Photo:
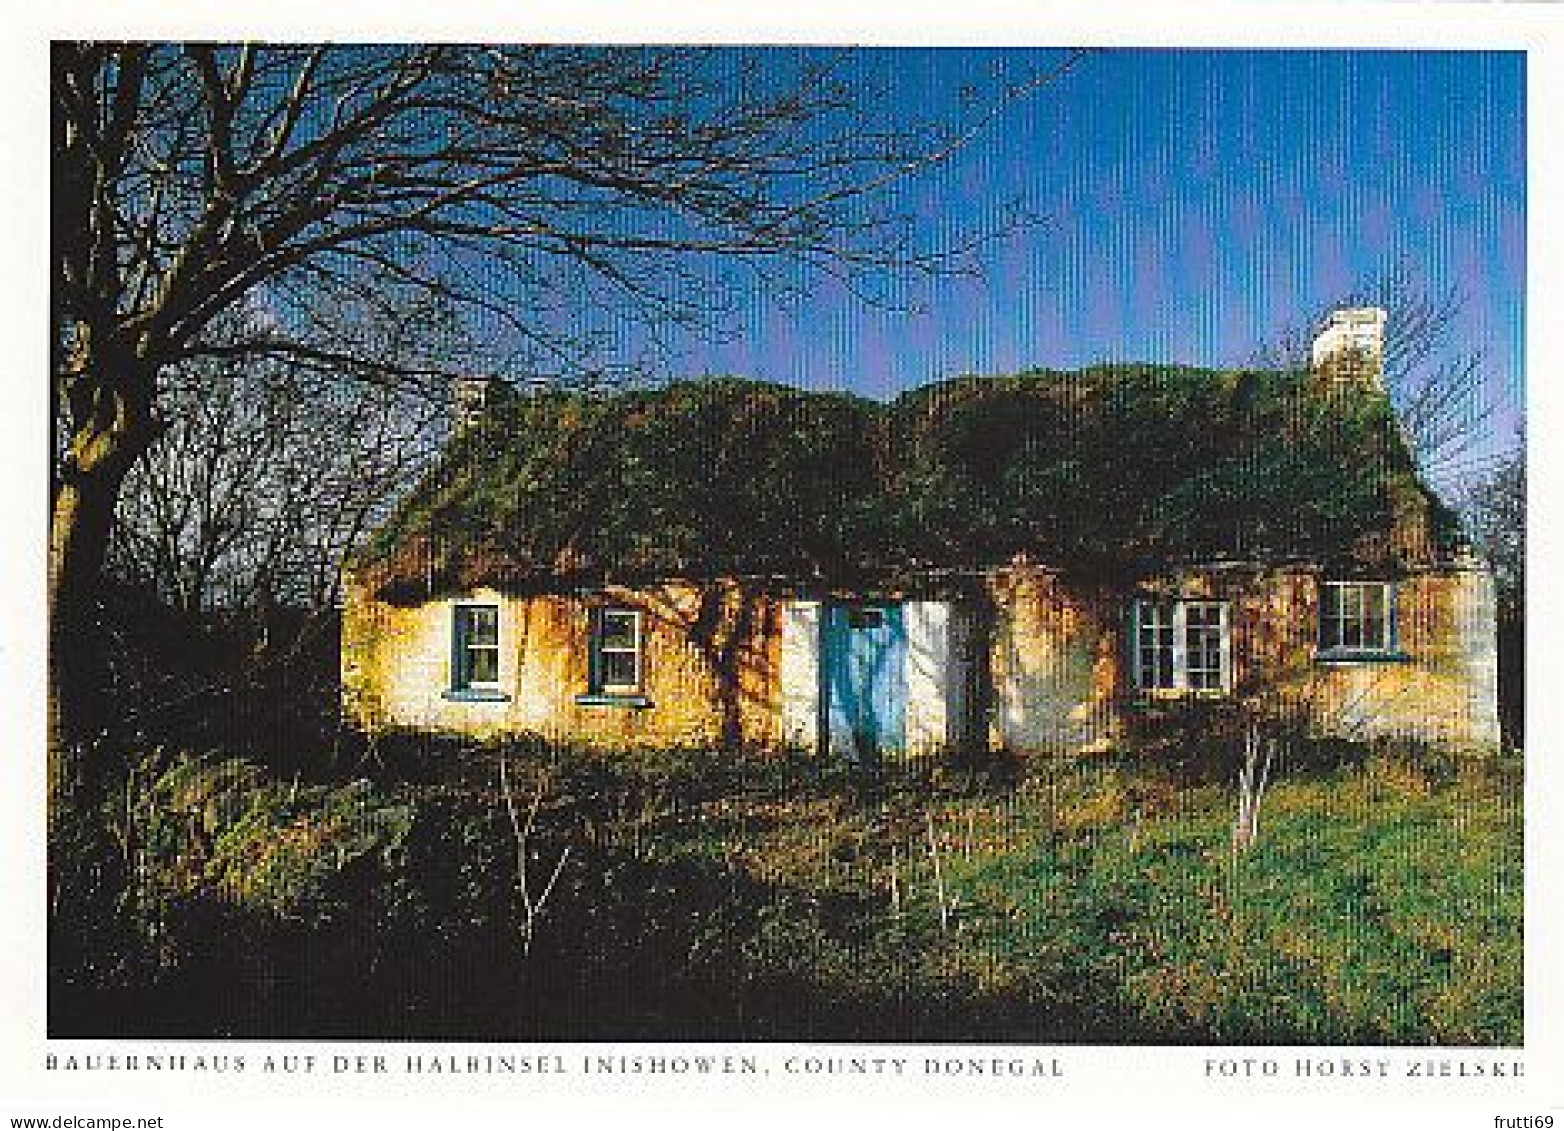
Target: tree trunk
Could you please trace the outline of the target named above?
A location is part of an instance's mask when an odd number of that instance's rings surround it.
[[[115,840],[105,802],[125,764],[103,739],[114,714],[103,620],[103,569],[119,491],[131,465],[152,442],[151,379],[134,379],[146,372],[122,367],[114,381],[104,381],[97,370],[81,367],[58,381],[56,413],[68,407],[70,433],[52,484],[47,590],[49,624],[47,802],[51,1026],[56,1024],[58,1004],[91,989],[115,967],[116,939],[125,928],[119,912],[129,884],[125,858]]]
[[[56,1002],[93,985],[113,947],[102,940],[114,932],[115,907],[125,891],[124,863],[114,845],[105,804],[116,769],[100,739],[107,716],[108,693],[100,614],[100,577],[119,477],[87,475],[56,487],[52,508],[48,581],[49,628],[47,810],[51,1026]]]
[[[81,413],[53,489],[47,584],[49,627],[48,694],[48,784],[51,826],[67,810],[92,805],[101,794],[105,770],[103,744],[111,701],[102,617],[103,569],[119,490],[132,464],[152,440],[150,397],[131,397],[98,384],[91,413]]]
[[[118,484],[94,476],[58,488],[52,510],[48,589],[49,641],[49,792],[51,812],[59,801],[68,802],[96,776],[91,749],[102,736],[105,721],[106,669],[103,663],[100,606],[100,580]]]

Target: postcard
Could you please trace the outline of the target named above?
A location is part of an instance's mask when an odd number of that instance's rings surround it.
[[[1560,19],[1546,6],[1370,3],[827,9],[311,10],[242,13],[82,4],[14,16],[7,53],[12,405],[6,416],[8,734],[2,1116],[14,1127],[496,1124],[557,1112],[925,1117],[1004,1111],[1129,1124],[1417,1117],[1435,1126],[1548,1127],[1563,1114],[1549,947],[1557,922],[1546,656],[1556,303]]]

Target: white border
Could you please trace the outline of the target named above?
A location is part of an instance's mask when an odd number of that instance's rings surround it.
[[[0,1115],[165,1114],[165,1126],[209,1126],[197,1113],[222,1113],[223,1126],[271,1128],[282,1114],[334,1113],[307,1126],[360,1125],[348,1115],[374,1113],[375,1126],[424,1126],[432,1113],[462,1111],[473,1126],[499,1125],[496,1112],[597,1109],[630,1112],[850,1109],[936,1119],[1036,1108],[1149,1118],[1203,1112],[1201,1126],[1251,1125],[1260,1111],[1268,1124],[1317,1126],[1320,1113],[1412,1114],[1427,1126],[1493,1127],[1494,1116],[1564,1115],[1564,1025],[1552,957],[1564,952],[1557,911],[1561,874],[1556,799],[1564,796],[1564,772],[1551,750],[1560,718],[1540,679],[1532,679],[1528,782],[1526,1083],[1426,1081],[1419,1087],[1205,1082],[1200,1065],[1225,1050],[1141,1047],[1019,1050],[1021,1055],[1060,1056],[1069,1072],[1064,1082],[1004,1079],[975,1084],[921,1075],[895,1080],[717,1077],[709,1086],[643,1076],[604,1088],[568,1076],[407,1078],[216,1076],[43,1072],[43,574],[46,478],[47,78],[49,38],[489,39],[630,42],[680,40],[719,42],[1519,49],[1528,51],[1529,177],[1527,400],[1531,445],[1531,621],[1560,624],[1559,539],[1553,520],[1564,468],[1553,431],[1564,417],[1564,321],[1545,312],[1563,310],[1564,182],[1564,11],[1542,4],[1368,2],[1028,3],[862,0],[850,5],[818,0],[784,5],[644,4],[598,0],[521,10],[517,3],[388,4],[381,0],[280,0],[236,14],[224,4],[99,1],[26,5],[7,13],[0,79],[0,151],[8,156],[0,194],[8,262],[3,278],[0,443],[5,549],[0,565],[5,617],[0,649],[6,739],[0,763]],[[176,1051],[246,1055],[404,1055],[414,1047],[180,1042]],[[53,1052],[150,1052],[158,1042],[52,1042]],[[1226,1055],[1257,1060],[1321,1056],[1320,1050],[1240,1049]],[[736,1046],[778,1065],[790,1053],[786,1046]],[[1421,1054],[1399,1048],[1360,1054],[1405,1063]],[[449,1056],[466,1047],[439,1045],[421,1049]],[[924,1058],[922,1048],[881,1053]],[[865,1052],[836,1046],[815,1053]],[[1483,1049],[1465,1059],[1494,1059]]]

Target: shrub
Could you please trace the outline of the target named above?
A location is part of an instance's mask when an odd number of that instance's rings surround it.
[[[230,911],[318,926],[343,909],[351,895],[342,879],[358,862],[373,858],[388,862],[405,842],[413,821],[413,808],[379,795],[366,780],[337,786],[303,785],[272,780],[250,762],[217,754],[158,753],[139,761],[128,780],[121,810],[110,819],[129,864],[130,882],[123,899],[156,967],[174,964],[189,947],[202,945],[189,928],[206,913]]]

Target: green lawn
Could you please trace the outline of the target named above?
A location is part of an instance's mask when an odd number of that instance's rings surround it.
[[[863,1002],[871,1011],[845,1027],[849,1035],[894,1037],[898,1014],[920,1032],[975,1039],[997,1034],[1046,1040],[1502,1044],[1521,1041],[1522,827],[1519,766],[1507,760],[1421,767],[1410,757],[1379,753],[1358,766],[1274,780],[1262,802],[1258,840],[1242,854],[1232,851],[1235,787],[1181,781],[1151,765],[1094,760],[1033,762],[1013,781],[958,774],[911,775],[867,794],[849,783],[790,780],[778,788],[727,790],[690,806],[636,818],[637,851],[653,862],[718,870],[768,894],[755,917],[709,945],[743,948],[747,978],[798,984],[825,1002]],[[949,1005],[949,1027],[930,1014],[930,1002]]]

